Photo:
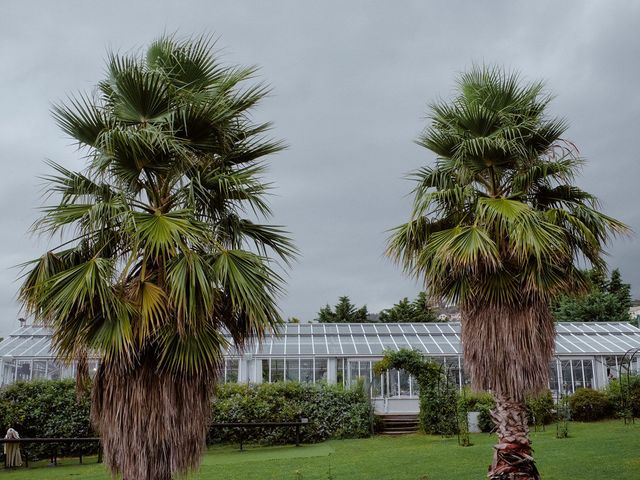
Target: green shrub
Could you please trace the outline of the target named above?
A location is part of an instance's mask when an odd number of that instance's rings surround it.
[[[495,405],[478,404],[479,417],[478,418],[478,425],[481,431],[487,433],[492,432],[495,427],[495,424],[492,418],[490,413],[494,406]]]
[[[90,405],[88,395],[80,401],[76,400],[75,384],[73,380],[19,382],[0,389],[0,430],[3,436],[8,428],[14,428],[22,438],[57,437],[92,437],[97,435],[92,430],[89,418]],[[60,444],[58,452],[63,455],[76,455],[81,451],[85,453],[96,453],[98,446],[92,443],[82,444]],[[48,456],[51,445],[26,444],[20,448],[27,452],[30,459],[44,458]]]
[[[308,424],[301,428],[301,440],[305,443],[319,442],[331,438],[358,438],[370,436],[371,426],[371,405],[361,385],[351,389],[345,389],[340,386],[320,384],[278,383],[254,385],[228,384],[218,387],[213,405],[213,423],[238,422],[276,422],[297,421],[302,417],[308,418]],[[252,428],[246,430],[243,435],[245,441],[263,444],[277,444],[290,443],[294,438],[295,430],[288,428]],[[208,438],[209,442],[239,442],[241,430],[235,428],[221,428],[211,427]]]
[[[640,417],[640,376],[636,375],[631,375],[628,381],[626,374],[622,374],[621,379],[615,379],[611,381],[607,389],[607,394],[615,415],[621,417],[625,417],[625,404],[623,396],[623,392],[628,395],[627,405],[626,406],[628,410],[627,415],[631,414],[635,417]]]
[[[582,388],[577,390],[574,394],[569,397],[569,403],[571,410],[572,419],[579,421],[592,421],[604,419],[611,415],[612,411],[611,404],[606,393],[589,388]]]
[[[421,428],[426,434],[455,435],[458,431],[457,407],[458,396],[457,387],[453,384],[443,381],[431,388],[420,388],[419,399],[420,409],[419,416],[419,420]]]
[[[554,398],[551,391],[547,390],[546,392],[533,396],[529,396],[526,401],[528,420],[530,424],[545,425],[554,422],[556,419]]]
[[[479,412],[478,425],[482,432],[491,432],[495,426],[489,412],[495,407],[495,401],[492,394],[489,392],[478,392],[466,387],[465,388],[459,397],[458,404],[459,410],[465,410],[469,412],[475,411]]]

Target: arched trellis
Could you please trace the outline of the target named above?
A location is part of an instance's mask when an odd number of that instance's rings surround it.
[[[625,424],[634,423],[635,419],[632,405],[631,404],[631,381],[632,369],[634,362],[640,359],[640,348],[633,348],[626,351],[620,363],[620,390],[623,412],[623,416]],[[626,376],[626,383],[623,379],[623,375]]]
[[[374,372],[378,375],[389,369],[401,369],[413,376],[419,385],[420,408],[419,420],[422,428],[426,433],[446,435],[455,435],[459,427],[457,411],[457,388],[451,379],[447,367],[423,355],[420,351],[408,349],[402,349],[395,351],[385,351],[384,357],[373,366]]]

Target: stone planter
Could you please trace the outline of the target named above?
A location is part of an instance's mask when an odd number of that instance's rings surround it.
[[[468,424],[469,432],[472,433],[479,433],[482,431],[481,430],[479,426],[479,418],[480,412],[476,411],[471,411],[467,413],[468,420]]]

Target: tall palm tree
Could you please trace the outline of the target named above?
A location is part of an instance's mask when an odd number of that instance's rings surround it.
[[[261,178],[264,170],[263,157],[283,149],[282,143],[265,138],[269,123],[253,123],[249,111],[268,93],[264,85],[242,87],[256,69],[221,66],[212,53],[213,42],[207,37],[184,40],[164,36],[152,44],[145,55],[109,55],[106,76],[92,95],[80,95],[54,108],[54,117],[63,131],[74,139],[85,156],[87,167],[80,173],[52,163],[53,173],[46,178],[48,192],[55,198],[34,228],[44,234],[64,233],[69,240],[28,264],[20,295],[28,311],[53,329],[53,343],[61,359],[69,361],[91,350],[102,358],[92,389],[92,419],[101,436],[105,460],[111,470],[129,480],[163,480],[197,467],[205,442],[212,390],[227,346],[226,331],[238,347],[282,322],[275,301],[283,282],[274,269],[272,256],[288,262],[296,252],[283,229],[249,220],[270,215],[264,196],[269,187]]]
[[[582,289],[587,282],[578,266],[585,262],[604,269],[603,246],[612,236],[627,231],[624,224],[599,212],[596,198],[571,183],[582,162],[574,145],[562,138],[568,125],[562,120],[549,117],[545,112],[550,100],[541,83],[526,84],[516,75],[497,68],[475,67],[459,77],[457,95],[449,102],[439,102],[431,106],[431,124],[417,142],[437,155],[436,165],[419,169],[415,174],[415,199],[410,221],[395,228],[389,241],[387,253],[402,265],[405,271],[424,280],[430,293],[439,299],[458,304],[461,310],[463,355],[475,387],[494,391],[497,406],[493,412],[499,438],[489,476],[494,479],[539,479],[533,460],[526,419],[525,395],[547,388],[549,366],[554,350],[555,328],[548,304],[557,295]]]

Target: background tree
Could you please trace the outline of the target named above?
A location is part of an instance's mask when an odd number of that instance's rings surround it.
[[[631,296],[631,289],[630,284],[623,283],[619,269],[614,269],[608,282],[607,287],[608,293],[616,298],[618,302],[619,314],[618,318],[622,321],[630,321],[631,318],[629,309],[630,309],[633,303]]]
[[[407,297],[403,298],[391,308],[380,311],[379,318],[380,322],[389,323],[402,323],[413,322],[415,313],[413,304],[409,301]]]
[[[614,269],[609,280],[602,272],[592,271],[586,272],[589,282],[589,291],[582,295],[562,295],[553,305],[553,314],[556,320],[562,322],[574,321],[579,322],[628,322],[632,321],[629,309],[632,303],[629,284],[623,284],[619,270]]]
[[[437,155],[436,165],[416,171],[413,210],[408,222],[396,228],[389,242],[388,252],[410,274],[423,279],[429,292],[436,298],[460,307],[464,358],[475,388],[494,391],[497,405],[492,414],[496,423],[499,440],[489,474],[492,479],[538,479],[539,475],[533,461],[527,425],[525,395],[539,392],[548,386],[548,366],[554,352],[555,338],[554,320],[548,305],[560,295],[585,289],[589,284],[585,275],[577,266],[585,262],[598,269],[604,269],[602,246],[613,234],[626,231],[624,224],[598,211],[595,197],[572,184],[582,162],[574,145],[562,138],[567,126],[563,120],[548,117],[545,112],[550,100],[541,83],[525,84],[514,74],[495,68],[474,68],[459,77],[457,93],[451,101],[431,105],[431,124],[417,142]]]
[[[321,323],[363,323],[368,321],[368,314],[366,305],[359,308],[352,304],[348,296],[341,296],[333,310],[328,304],[319,311],[316,320]]]
[[[212,42],[206,38],[181,41],[166,36],[153,43],[145,54],[110,55],[107,65],[107,76],[92,95],[80,95],[53,109],[59,127],[76,141],[86,160],[86,169],[79,173],[51,163],[54,173],[47,178],[49,192],[58,200],[44,208],[44,215],[35,230],[45,234],[68,233],[71,239],[28,264],[20,296],[30,314],[53,329],[53,345],[62,360],[69,361],[88,350],[98,352],[102,359],[92,390],[92,420],[101,435],[105,461],[113,473],[129,480],[167,480],[197,466],[205,443],[212,390],[228,343],[221,331],[226,330],[241,349],[247,338],[260,335],[282,322],[274,301],[282,286],[268,256],[272,252],[286,262],[295,251],[282,229],[248,220],[247,215],[269,216],[270,210],[263,198],[268,186],[260,179],[264,171],[263,156],[282,150],[282,144],[265,138],[269,123],[253,123],[249,112],[268,92],[264,86],[243,86],[255,73],[255,68],[223,67],[212,55]]]
[[[434,311],[429,307],[426,293],[420,292],[416,298],[411,302],[405,297],[389,309],[382,310],[379,315],[379,321],[387,323],[409,323],[414,322],[418,323],[431,322],[438,322],[439,320]]]

